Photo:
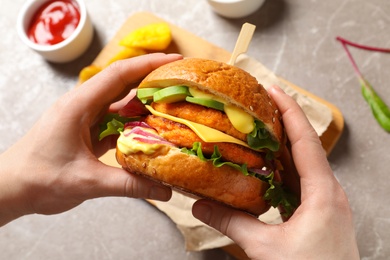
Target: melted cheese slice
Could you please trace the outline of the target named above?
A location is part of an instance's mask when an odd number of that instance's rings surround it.
[[[228,117],[230,121],[236,130],[240,131],[241,133],[248,134],[253,131],[255,126],[253,117],[240,108],[229,104],[224,100],[212,94],[205,93],[202,91],[191,88],[189,88],[189,91],[193,97],[205,99],[210,99],[215,100],[224,104],[224,111]]]
[[[255,126],[254,119],[253,117],[241,109],[235,106],[229,105],[225,105],[224,108],[225,113],[228,117],[230,121],[235,128],[237,130],[241,132],[241,133],[248,134],[252,132]]]
[[[180,118],[169,115],[155,110],[151,106],[147,105],[145,106],[153,115],[165,118],[169,120],[183,124],[187,126],[192,130],[205,142],[211,142],[209,143],[218,142],[222,142],[233,143],[241,145],[250,148],[248,144],[238,139],[224,133],[215,129],[193,122]]]

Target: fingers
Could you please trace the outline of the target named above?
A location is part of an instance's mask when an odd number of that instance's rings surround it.
[[[269,93],[276,103],[283,117],[283,120],[287,135],[291,143],[291,148],[294,161],[300,176],[302,177],[317,178],[323,174],[327,174],[331,173],[324,149],[318,136],[300,107],[291,97],[286,94],[278,87],[272,87],[269,91]]]
[[[216,229],[236,242],[240,246],[245,250],[245,245],[249,245],[255,239],[258,241],[267,236],[263,232],[267,231],[264,229],[266,225],[254,217],[240,211],[232,209],[211,201],[205,200],[199,200],[194,203],[192,210],[193,216],[208,225]]]
[[[112,64],[100,73],[90,79],[77,89],[78,93],[77,94],[78,104],[81,106],[80,109],[86,111],[99,111],[106,107],[119,97],[127,94],[131,87],[135,87],[134,83],[137,83],[145,77],[148,73],[162,65],[182,58],[182,56],[177,54],[170,54],[156,53],[119,61]]]
[[[129,101],[133,99],[136,94],[136,89],[132,89],[124,98],[110,105],[109,110],[109,112],[113,112],[114,113],[116,112],[125,106]]]

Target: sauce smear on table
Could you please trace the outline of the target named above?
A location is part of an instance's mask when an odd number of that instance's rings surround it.
[[[71,0],[53,0],[46,3],[37,11],[32,20],[27,33],[30,40],[38,44],[45,45],[53,45],[62,42],[74,32],[80,20],[80,13],[77,4]]]

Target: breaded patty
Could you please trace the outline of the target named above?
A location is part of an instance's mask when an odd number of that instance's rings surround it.
[[[186,102],[177,102],[175,103],[152,103],[152,106],[155,110],[177,117],[192,121],[192,122],[199,123],[218,130],[227,134],[243,141],[246,141],[246,135],[240,132],[234,128],[226,114],[220,111],[199,105]]]
[[[240,164],[247,164],[247,168],[261,168],[265,166],[265,162],[260,153],[254,151],[248,148],[232,143],[207,143],[202,141],[191,129],[184,125],[170,120],[152,115],[146,116],[145,122],[152,127],[156,129],[160,136],[180,147],[192,148],[194,142],[202,142],[202,151],[207,155],[211,155],[214,150],[214,145],[217,145],[224,161],[228,161]]]

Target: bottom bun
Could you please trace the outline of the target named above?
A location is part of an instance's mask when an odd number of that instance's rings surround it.
[[[193,195],[200,197],[214,200],[244,211],[256,216],[261,215],[269,209],[269,205],[264,201],[263,196],[265,192],[268,188],[268,184],[252,176],[246,176],[239,171],[229,166],[214,167],[212,163],[203,161],[195,156],[186,154],[182,152],[177,148],[167,146],[152,155],[147,155],[141,152],[128,155],[121,153],[117,147],[116,157],[119,164],[125,169],[130,172],[140,174],[185,193],[190,196]]]

